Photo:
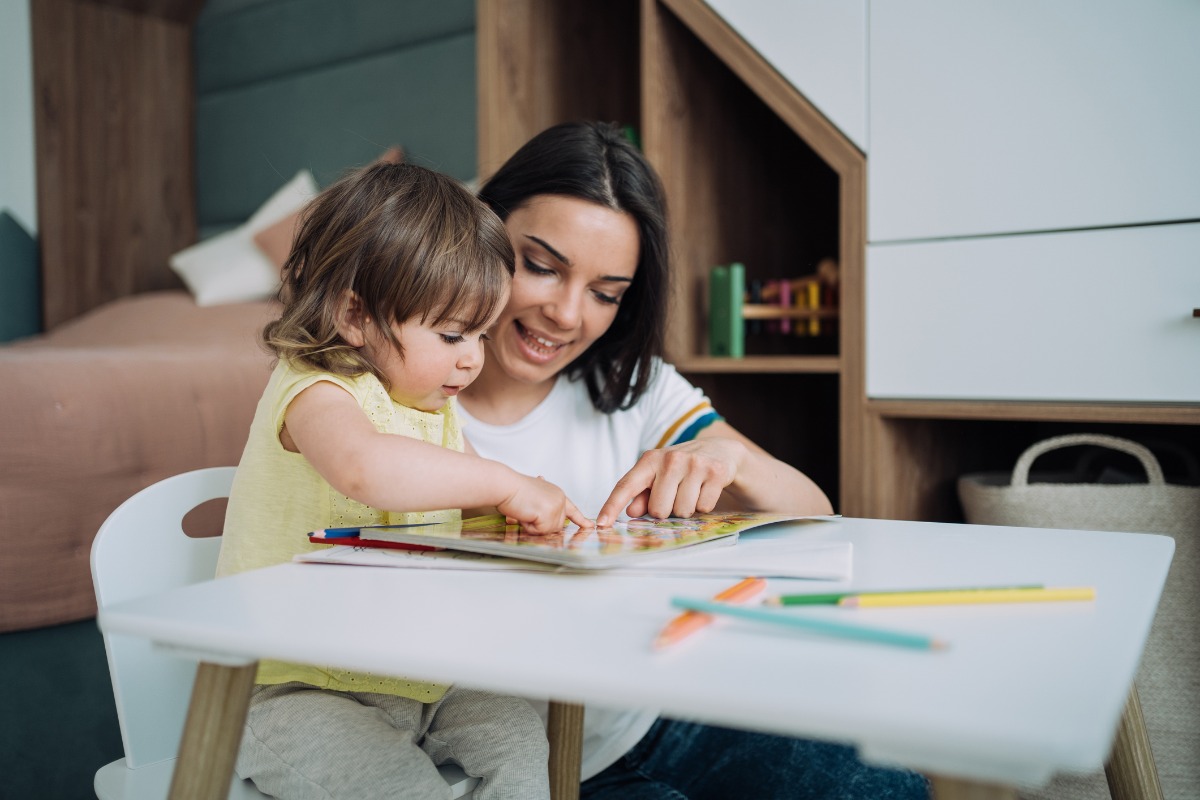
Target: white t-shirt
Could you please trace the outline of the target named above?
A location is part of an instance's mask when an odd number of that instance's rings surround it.
[[[690,440],[706,426],[719,419],[706,396],[665,363],[658,361],[656,374],[646,392],[632,409],[605,414],[592,407],[585,382],[559,376],[550,394],[523,419],[510,425],[491,425],[475,419],[460,405],[458,411],[466,436],[480,456],[498,461],[524,474],[539,475],[561,487],[586,516],[595,518],[615,485],[644,451]],[[581,777],[586,780],[608,767],[642,738],[658,715],[653,709],[630,710],[588,706],[585,712]],[[545,701],[534,703],[545,717]]]

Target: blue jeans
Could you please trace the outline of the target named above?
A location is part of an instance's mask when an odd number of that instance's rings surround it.
[[[927,800],[930,790],[926,779],[917,773],[867,766],[858,760],[852,747],[659,718],[639,743],[614,764],[581,785],[581,800],[722,800],[745,797],[797,800]]]

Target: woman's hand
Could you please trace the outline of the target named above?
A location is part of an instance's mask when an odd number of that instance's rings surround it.
[[[495,507],[510,521],[518,524],[528,533],[541,534],[560,532],[564,526],[564,520],[568,519],[583,528],[593,527],[594,523],[583,514],[559,487],[539,477],[535,478],[513,472],[514,484],[508,495]]]
[[[631,470],[619,480],[596,519],[597,527],[610,527],[624,508],[629,517],[646,516],[661,518],[672,516],[686,517],[720,508],[742,511],[761,511],[801,515],[824,515],[832,513],[832,506],[823,491],[806,475],[773,457],[723,420],[706,427],[693,441],[644,453]]]
[[[645,452],[631,470],[619,480],[596,518],[597,527],[609,527],[624,508],[629,517],[650,516],[656,518],[689,517],[698,512],[709,512],[715,508],[725,489],[736,478],[749,450],[741,440],[725,437],[706,437],[665,448]]]

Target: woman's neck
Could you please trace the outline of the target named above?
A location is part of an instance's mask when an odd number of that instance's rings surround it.
[[[476,420],[493,425],[509,425],[520,421],[541,403],[552,391],[557,378],[534,384],[514,380],[494,361],[486,361],[477,379],[459,395],[459,402]]]

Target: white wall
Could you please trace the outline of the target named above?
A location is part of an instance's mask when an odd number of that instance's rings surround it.
[[[0,209],[8,209],[28,231],[36,233],[36,198],[33,100],[29,0],[0,0],[0,155]]]

